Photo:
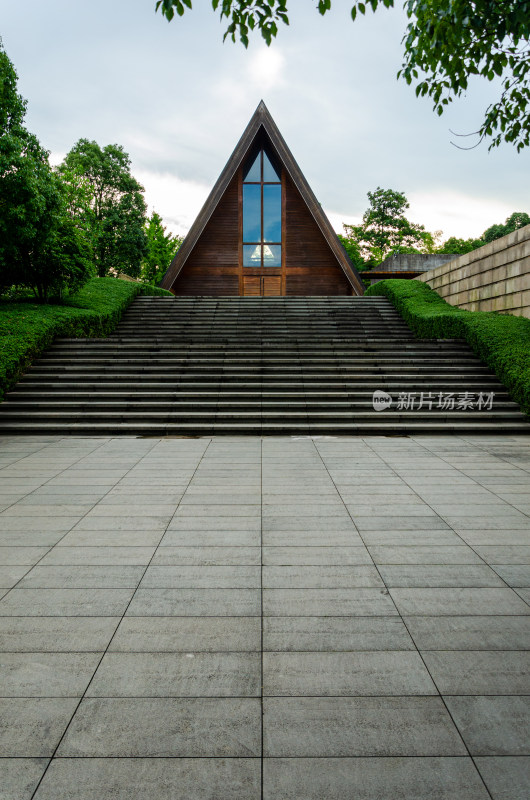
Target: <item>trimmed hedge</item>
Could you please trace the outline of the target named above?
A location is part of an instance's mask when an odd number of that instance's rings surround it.
[[[524,412],[530,415],[530,319],[493,312],[471,312],[450,305],[425,283],[416,280],[388,279],[376,283],[365,292],[366,296],[381,295],[387,297],[416,335],[421,338],[462,338],[468,343],[479,357],[494,371]]]
[[[104,337],[114,330],[124,312],[137,295],[167,296],[171,293],[153,286],[111,278],[93,278],[81,289],[59,305],[43,305],[30,302],[0,302],[0,399],[18,380],[31,364],[53,341],[54,337]]]

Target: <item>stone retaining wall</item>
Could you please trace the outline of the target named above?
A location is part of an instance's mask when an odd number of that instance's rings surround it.
[[[530,317],[530,224],[510,234],[467,254],[457,257],[445,264],[415,279],[426,283],[451,304],[468,310],[495,311]]]

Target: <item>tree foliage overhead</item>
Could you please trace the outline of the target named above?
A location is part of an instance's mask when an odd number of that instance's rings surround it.
[[[75,217],[84,228],[91,245],[94,259],[99,276],[106,276],[110,270],[124,271],[135,277],[139,274],[141,262],[146,250],[146,240],[143,227],[145,218],[146,206],[143,196],[143,188],[130,173],[130,159],[121,146],[113,144],[102,148],[97,142],[81,139],[71,149],[58,171],[68,186],[69,204]]]
[[[449,103],[466,92],[472,76],[479,76],[489,81],[497,79],[501,82],[500,98],[486,109],[484,117],[476,132],[480,140],[488,139],[490,149],[505,141],[514,145],[519,151],[530,144],[530,0],[403,0],[403,6],[410,21],[405,32],[403,64],[398,73],[408,84],[416,83],[416,95],[431,97],[436,112],[441,115]],[[268,46],[277,34],[279,23],[289,24],[287,0],[212,0],[212,6],[228,24],[224,36],[248,46],[250,31],[258,30]],[[168,20],[192,8],[192,0],[158,0],[156,6]],[[394,0],[355,0],[351,12],[353,20],[369,7],[375,12],[381,6],[389,8],[394,6]],[[323,15],[331,9],[331,0],[315,0],[318,11]]]

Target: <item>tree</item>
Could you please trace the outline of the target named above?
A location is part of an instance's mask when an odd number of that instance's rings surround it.
[[[465,254],[485,245],[522,227],[530,224],[530,216],[524,212],[513,212],[506,220],[504,224],[495,224],[489,227],[479,238],[459,239],[455,237],[451,237],[444,242],[441,246],[436,249],[436,252],[450,254]]]
[[[68,225],[64,195],[61,183],[50,167],[47,151],[42,148],[36,137],[23,126],[26,104],[17,91],[17,77],[13,65],[0,45],[0,270],[2,286],[20,285],[32,288],[42,302],[47,302],[51,292],[61,292],[69,288],[74,288],[89,277],[90,265],[83,242]]]
[[[180,236],[167,233],[160,216],[154,210],[144,227],[147,243],[147,252],[142,263],[141,276],[144,282],[155,285],[160,283],[180,246],[183,240]]]
[[[480,239],[475,239],[471,238],[467,239],[463,239],[455,237],[449,237],[436,251],[437,253],[446,254],[457,254],[459,255],[468,253],[484,245],[484,241]]]
[[[143,188],[130,173],[130,158],[120,145],[108,145],[102,148],[94,141],[81,139],[73,147],[58,170],[64,182],[69,185],[68,194],[72,215],[80,220],[80,224],[91,247],[98,274],[103,277],[111,270],[123,271],[133,276],[139,274],[142,259],[146,252],[146,240],[144,230],[146,206],[143,196]]]
[[[416,94],[432,98],[435,112],[441,115],[449,103],[467,91],[470,77],[477,75],[489,81],[501,79],[501,91],[499,99],[487,107],[483,120],[476,132],[480,140],[490,140],[490,149],[505,141],[514,145],[519,151],[530,144],[530,0],[403,0],[403,5],[410,21],[403,37],[404,49],[403,64],[397,75],[410,83],[416,83]],[[248,45],[250,31],[258,30],[268,45],[277,34],[279,22],[289,24],[287,0],[212,0],[212,5],[229,23],[224,36]],[[170,20],[192,6],[191,0],[158,0],[156,7]],[[355,0],[351,13],[354,20],[370,6],[374,12],[380,7],[394,7],[394,0]],[[331,0],[318,0],[317,7],[322,16],[331,9]]]
[[[507,218],[504,225],[500,224],[494,225],[487,229],[482,235],[483,243],[488,243],[508,234],[526,225],[530,225],[530,217],[527,213],[521,212],[514,212],[511,216]]]
[[[404,215],[409,206],[406,196],[402,193],[389,189],[385,190],[379,187],[373,192],[367,192],[370,205],[364,214],[362,224],[358,226],[344,224],[345,237],[348,242],[356,245],[365,264],[366,269],[381,263],[390,253],[431,252],[434,248],[434,237],[421,225],[410,222]]]
[[[361,254],[360,247],[357,241],[352,237],[349,238],[346,236],[338,234],[338,238],[346,252],[350,260],[359,271],[363,271],[369,267],[365,262]]]

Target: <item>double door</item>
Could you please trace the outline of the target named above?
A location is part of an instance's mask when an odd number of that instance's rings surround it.
[[[243,296],[282,296],[282,279],[281,275],[260,275],[247,276],[243,275]]]

